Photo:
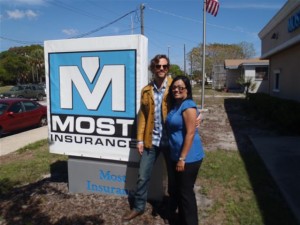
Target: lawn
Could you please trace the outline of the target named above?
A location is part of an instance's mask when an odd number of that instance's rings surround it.
[[[251,224],[255,225],[262,224],[295,224],[287,208],[285,208],[279,194],[271,180],[262,180],[262,178],[269,177],[262,163],[256,154],[251,154],[247,156],[251,163],[253,168],[257,173],[257,177],[254,182],[259,184],[260,190],[255,190],[260,193],[254,192],[253,181],[250,182],[245,164],[242,156],[236,151],[227,151],[219,150],[217,151],[206,152],[206,157],[199,172],[199,182],[201,187],[200,192],[207,198],[212,200],[212,205],[200,210],[199,215],[201,224],[226,224],[230,225],[247,224]],[[18,150],[17,152],[1,158],[0,173],[0,194],[9,193],[14,187],[36,182],[49,174],[51,166],[55,163],[67,160],[68,157],[49,153],[47,140],[42,140]],[[260,204],[257,198],[257,194],[263,199],[265,206],[262,208],[268,208],[268,212],[262,212]],[[60,168],[61,172],[65,173],[66,168]]]
[[[201,224],[224,224],[228,225],[249,224],[258,225],[262,224],[279,225],[283,224],[296,225],[294,218],[283,199],[280,193],[259,157],[255,152],[242,155],[239,152],[218,150],[219,151],[206,152],[206,157],[202,165],[199,173],[199,177],[201,188],[201,193],[213,201],[212,207],[200,212]],[[249,173],[257,174],[250,178]],[[245,164],[245,156],[247,159]]]
[[[42,178],[46,175],[50,174],[50,170],[51,164],[60,160],[66,161],[68,157],[49,153],[48,141],[45,139],[29,145],[22,148],[15,152],[1,157],[0,174],[0,195],[9,192],[13,187],[30,183],[34,182]]]
[[[2,93],[7,91],[11,89],[11,87],[14,87],[12,86],[0,86],[0,93]]]

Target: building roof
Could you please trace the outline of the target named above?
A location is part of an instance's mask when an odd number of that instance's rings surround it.
[[[252,59],[226,59],[224,63],[225,65],[224,64],[225,69],[236,69],[241,66],[252,65],[269,65],[269,60],[263,60],[256,58]]]

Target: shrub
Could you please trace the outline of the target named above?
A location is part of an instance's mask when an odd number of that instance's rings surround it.
[[[300,103],[296,101],[277,98],[278,97],[273,97],[263,93],[249,93],[248,100],[250,105],[249,109],[256,115],[261,117],[266,120],[270,120],[270,121],[275,123],[282,128],[296,133],[300,133]]]

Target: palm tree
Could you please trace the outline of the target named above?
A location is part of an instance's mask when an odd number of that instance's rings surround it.
[[[246,98],[248,98],[249,90],[253,91],[254,90],[256,89],[256,84],[257,86],[256,81],[255,83],[251,77],[245,78],[242,76],[238,78],[236,82],[242,86],[244,87],[244,92],[246,96]]]
[[[28,57],[29,57],[29,63],[31,64],[32,68],[32,82],[35,83],[42,82],[44,77],[44,54],[42,49],[36,49],[32,51]]]

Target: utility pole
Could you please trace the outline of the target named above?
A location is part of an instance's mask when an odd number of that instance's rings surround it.
[[[187,74],[186,71],[186,59],[185,56],[186,58],[185,47],[185,43],[184,45],[184,74],[186,75]]]
[[[205,93],[204,94],[205,90],[205,54],[206,36],[206,8],[207,0],[204,0],[203,9],[203,46],[202,51],[203,49],[202,58],[202,84],[201,101],[201,108],[204,109]]]
[[[193,75],[193,53],[192,51],[190,56],[191,58],[190,59],[191,63],[190,74]]]
[[[140,10],[141,24],[141,34],[144,35],[144,12],[143,12],[145,8],[145,5],[143,4],[140,5]]]

